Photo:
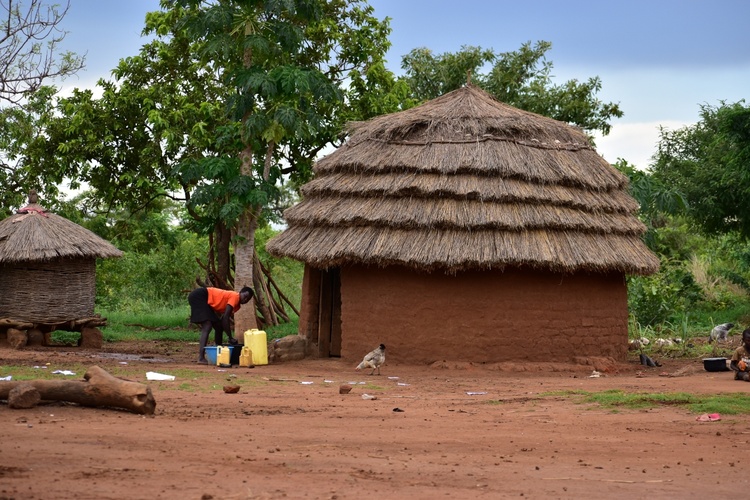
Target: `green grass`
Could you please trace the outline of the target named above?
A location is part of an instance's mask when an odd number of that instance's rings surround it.
[[[280,338],[290,335],[298,335],[298,330],[299,318],[292,314],[290,317],[290,322],[286,323],[282,323],[279,325],[267,327],[265,331],[266,331],[268,340]]]
[[[191,393],[205,393],[222,389],[224,385],[239,385],[245,388],[268,386],[268,382],[257,377],[235,377],[228,379],[227,374],[223,373],[199,371],[194,369],[165,366],[154,367],[152,371],[175,376],[175,381],[146,381],[146,371],[143,367],[123,366],[108,366],[106,370],[110,375],[130,380],[146,383],[155,390],[175,390]],[[56,363],[45,368],[35,368],[31,366],[6,365],[0,366],[0,377],[11,376],[13,381],[39,380],[70,380],[81,381],[89,367],[79,363]],[[52,374],[58,369],[73,371],[75,375]]]
[[[581,403],[591,403],[617,411],[621,409],[644,409],[662,406],[677,406],[685,408],[694,413],[718,413],[730,415],[743,414],[750,414],[750,400],[745,393],[700,394],[678,393],[651,393],[629,392],[615,389],[595,393],[584,391],[562,391],[546,393],[539,396],[567,396],[579,398]]]
[[[120,311],[98,311],[103,317],[107,318],[107,325],[100,328],[105,342],[132,341],[144,340],[163,341],[194,342],[198,339],[198,327],[189,323],[189,310],[186,306],[175,308],[159,308],[143,313],[132,313]],[[267,339],[271,340],[298,333],[298,318],[293,315],[290,322],[266,328]],[[59,331],[53,333],[52,339],[56,342],[74,345],[80,337],[79,333]]]
[[[106,342],[142,340],[187,341],[195,341],[198,333],[197,328],[189,324],[189,310],[187,306],[176,308],[157,308],[150,311],[135,314],[121,311],[100,311],[101,315],[107,319],[107,326],[100,328]]]
[[[67,364],[62,368],[56,363],[54,367],[50,365],[40,365],[40,368],[35,368],[31,366],[0,365],[0,377],[12,376],[12,381],[39,380],[58,380],[62,379],[75,380],[81,380],[88,367],[81,364]],[[51,373],[59,369],[72,371],[76,374],[71,376]],[[111,373],[116,376],[118,374]],[[41,367],[46,366],[46,368]]]

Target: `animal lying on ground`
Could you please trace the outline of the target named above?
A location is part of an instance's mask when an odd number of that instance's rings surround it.
[[[726,341],[728,332],[734,327],[734,323],[726,323],[715,326],[709,336],[711,341]]]
[[[385,345],[380,343],[380,346],[372,351],[366,355],[362,361],[356,368],[358,370],[369,367],[372,368],[370,375],[373,375],[376,368],[378,371],[378,375],[380,375],[380,366],[384,363],[385,359]]]

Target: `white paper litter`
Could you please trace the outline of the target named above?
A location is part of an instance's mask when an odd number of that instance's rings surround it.
[[[411,385],[407,383],[397,382],[397,385],[400,386],[408,386]]]
[[[11,381],[12,379],[12,375],[9,375],[5,377],[0,377],[0,381]]]
[[[311,381],[301,381],[300,384],[305,385],[310,385],[314,383]]]
[[[469,391],[465,393],[468,395],[485,395],[488,393],[485,391]]]
[[[391,380],[397,380],[400,378],[397,376],[389,376],[388,379]]]
[[[590,376],[588,377],[591,378],[597,378],[601,377],[601,373],[595,370],[594,370]]]
[[[171,375],[168,375],[155,372],[147,372],[146,376],[148,380],[152,380],[171,381],[175,380],[175,376]]]
[[[331,380],[326,380],[328,379],[324,380],[324,383],[332,383],[335,381]]]
[[[56,370],[51,373],[53,374],[60,374],[69,376],[71,375],[75,375],[75,372],[68,370]]]
[[[35,366],[32,368],[39,369],[47,369],[47,366]]]
[[[362,394],[362,399],[367,400],[376,400],[377,398],[376,396],[367,394]]]

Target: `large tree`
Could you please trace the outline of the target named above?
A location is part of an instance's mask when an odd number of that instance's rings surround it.
[[[61,23],[69,8],[69,1],[62,7],[56,4],[49,5],[42,0],[0,0],[0,102],[19,103],[29,94],[37,90],[47,81],[53,78],[70,76],[83,67],[84,59],[71,52],[59,52],[59,45],[67,33],[61,29]]]
[[[343,123],[396,110],[407,91],[384,66],[383,57],[388,47],[389,23],[374,18],[371,7],[361,0],[238,2],[164,1],[161,11],[147,14],[145,33],[155,36],[136,56],[123,59],[113,72],[115,80],[101,80],[102,98],[95,98],[91,90],[75,91],[71,97],[59,100],[60,117],[46,127],[47,141],[27,153],[40,168],[91,186],[91,200],[101,211],[121,207],[133,213],[163,196],[182,198],[192,217],[192,228],[214,236],[211,255],[220,261],[220,279],[237,287],[256,282],[252,271],[254,228],[272,215],[282,194],[279,183],[284,173],[297,185],[309,179],[314,158],[325,146],[339,142]],[[230,242],[234,244],[235,277],[230,276]],[[254,323],[253,316],[237,327],[243,330]]]
[[[97,82],[102,97],[96,98],[91,90],[75,90],[70,97],[59,99],[58,107],[59,117],[48,124],[45,148],[30,151],[41,171],[61,171],[74,188],[85,183],[90,189],[81,202],[96,212],[136,213],[160,208],[164,197],[183,202],[190,216],[187,226],[202,234],[208,234],[213,244],[206,265],[212,282],[218,286],[230,284],[230,228],[236,218],[233,196],[238,187],[232,182],[238,175],[237,142],[238,126],[228,120],[223,103],[231,90],[222,83],[212,64],[200,61],[198,43],[187,38],[177,26],[185,12],[182,8],[147,13],[144,33],[154,38],[143,46],[137,55],[123,59],[112,72],[114,78]],[[211,160],[206,168],[197,167],[197,162]]]
[[[500,53],[479,47],[465,46],[455,53],[434,54],[428,48],[416,48],[402,58],[403,78],[412,90],[412,97],[420,101],[429,100],[460,87],[469,80],[482,88],[504,103],[578,126],[588,132],[599,131],[606,136],[611,130],[610,121],[623,115],[617,103],[602,103],[596,95],[601,89],[600,77],[590,77],[586,81],[570,80],[559,85],[552,82],[552,62],[546,59],[546,53],[553,47],[550,42],[540,41],[535,44],[528,42],[515,51]],[[489,72],[484,71],[489,66]]]
[[[722,233],[736,230],[745,238],[750,237],[750,107],[742,101],[732,104],[722,102],[719,106],[701,105],[701,119],[695,124],[672,131],[662,129],[653,167],[653,176],[665,185],[673,186],[683,192],[688,202],[688,213],[707,233]]]
[[[371,7],[361,0],[296,0],[238,1],[165,0],[162,5],[169,8],[181,7],[189,10],[183,25],[193,39],[203,44],[202,54],[205,61],[214,64],[224,83],[234,91],[226,101],[227,113],[233,123],[239,126],[239,174],[234,182],[243,189],[235,199],[240,210],[236,222],[235,265],[235,288],[253,282],[254,242],[258,222],[269,203],[269,186],[275,184],[284,171],[304,178],[308,176],[314,157],[322,148],[336,140],[345,119],[353,118],[351,102],[358,103],[361,120],[363,101],[355,92],[369,85],[362,85],[362,77],[379,77],[384,85],[396,85],[381,73],[370,73],[370,68],[382,67],[383,56],[388,47],[388,24],[373,17]],[[238,317],[238,330],[242,331],[254,325],[256,319],[247,313]],[[347,94],[344,83],[349,77],[361,83]],[[209,162],[199,161],[196,166],[207,169]]]

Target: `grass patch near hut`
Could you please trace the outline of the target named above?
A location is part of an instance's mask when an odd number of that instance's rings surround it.
[[[107,325],[100,328],[105,342],[154,340],[152,341],[198,342],[199,334],[198,327],[189,323],[189,309],[182,307],[177,308],[155,308],[146,312],[135,313],[118,311],[100,311],[101,315],[107,319]],[[290,335],[297,335],[299,319],[292,314],[289,322],[278,325],[266,327],[267,341]],[[69,337],[62,335],[60,341],[69,341],[74,345],[81,334],[76,334]],[[69,332],[59,332],[63,335]],[[213,333],[209,338],[213,340]],[[234,336],[239,336],[237,331]]]
[[[693,394],[680,392],[676,393],[655,393],[627,392],[616,389],[598,392],[576,391],[562,391],[545,393],[545,396],[568,396],[576,399],[581,403],[595,404],[616,411],[623,409],[635,410],[653,408],[661,406],[678,406],[686,409],[693,413],[718,413],[730,415],[750,414],[750,400],[745,393]]]

